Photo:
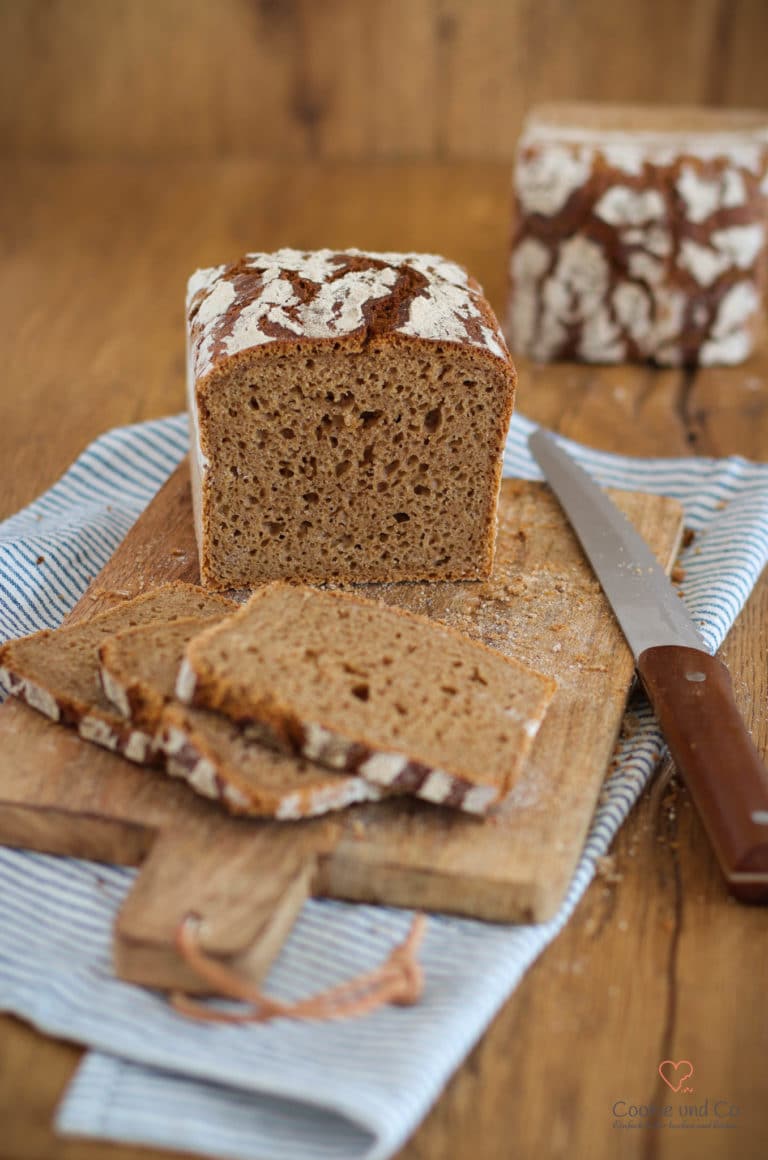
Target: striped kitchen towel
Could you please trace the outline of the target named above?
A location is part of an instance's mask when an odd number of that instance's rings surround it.
[[[639,726],[622,743],[618,766],[609,778],[567,897],[554,920],[538,926],[503,927],[443,916],[431,917],[421,956],[427,978],[423,1000],[413,1008],[384,1007],[363,1020],[322,1024],[288,1022],[234,1027],[191,1023],[173,1013],[163,996],[114,980],[110,963],[110,931],[114,914],[132,881],[133,871],[0,848],[0,1005],[46,1032],[91,1046],[57,1113],[60,1131],[250,1160],[382,1160],[400,1147],[531,963],[563,927],[594,874],[595,867],[653,771],[661,740],[650,710],[639,710]],[[0,634],[9,637],[59,623],[186,449],[186,425],[182,416],[111,432],[97,441],[46,495],[0,527]],[[634,460],[567,445],[580,462],[605,485],[668,494],[681,500],[697,537],[683,557],[686,600],[712,650],[722,641],[768,558],[768,468],[738,459]],[[406,911],[318,900],[309,902],[266,981],[268,991],[289,1000],[375,965],[406,933],[411,917]],[[540,478],[526,448],[530,422],[517,415],[505,450],[506,475]]]

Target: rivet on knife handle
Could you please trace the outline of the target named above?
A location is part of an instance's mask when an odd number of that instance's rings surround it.
[[[637,659],[637,668],[658,717],[673,758],[691,794],[733,894],[744,901],[768,901],[768,774],[738,712],[727,668],[717,659],[697,649],[671,645],[647,648]]]

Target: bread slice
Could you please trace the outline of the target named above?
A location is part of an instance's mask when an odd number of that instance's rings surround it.
[[[176,676],[189,640],[219,619],[186,618],[167,623],[155,622],[128,629],[108,638],[100,648],[102,684],[119,711],[157,739],[164,754],[166,772],[185,780],[199,793],[219,801],[233,813],[287,819],[315,816],[359,802],[378,800],[382,792],[360,777],[332,772],[316,764],[266,748],[252,729],[246,730],[218,714],[172,704]]]
[[[232,602],[193,585],[174,581],[89,619],[55,630],[46,630],[4,644],[0,649],[0,679],[12,694],[52,719],[75,727],[82,738],[120,753],[134,762],[151,764],[158,760],[159,754],[150,732],[127,721],[114,707],[104,693],[100,681],[98,648],[106,638],[123,629],[153,620],[169,620],[197,615],[225,615],[236,607]]]
[[[243,728],[218,713],[171,704],[164,711],[159,741],[165,755],[165,768],[168,773],[186,780],[198,793],[219,801],[233,814],[273,817],[279,820],[298,820],[338,810],[360,802],[381,800],[381,789],[359,776],[332,771],[296,756],[272,750],[250,738]]]
[[[184,617],[171,621],[153,621],[125,629],[106,638],[98,649],[101,684],[108,699],[122,716],[151,734],[158,730],[165,705],[174,700],[175,681],[187,646],[194,636],[221,620],[221,613],[210,617]],[[230,612],[238,607],[232,602]]]
[[[208,629],[191,642],[176,685],[181,701],[221,711],[239,723],[262,721],[284,747],[330,767],[356,773],[375,784],[482,815],[508,791],[529,750],[555,688],[552,680],[429,620],[343,593],[322,591],[277,582],[262,589],[224,624]]]

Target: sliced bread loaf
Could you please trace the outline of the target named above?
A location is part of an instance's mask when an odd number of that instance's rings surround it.
[[[191,431],[192,493],[203,583],[219,589],[249,587],[274,579],[353,582],[487,577],[493,563],[502,454],[513,405],[516,375],[496,320],[477,283],[456,263],[432,254],[280,250],[273,253],[250,253],[234,264],[197,271],[188,285],[188,384]]]
[[[361,802],[380,800],[383,791],[361,777],[332,771],[302,758],[272,750],[249,737],[241,727],[218,713],[171,704],[164,711],[159,741],[165,755],[165,768],[169,774],[183,778],[199,793],[219,801],[232,813],[289,820],[316,816]]]
[[[83,738],[103,746],[139,763],[153,763],[159,755],[150,732],[125,720],[106,697],[100,682],[98,648],[107,637],[123,629],[153,620],[217,614],[223,617],[235,607],[232,602],[192,585],[174,582],[123,603],[91,619],[55,630],[46,630],[4,644],[0,649],[0,679],[10,693],[54,720],[74,726]]]
[[[239,723],[262,721],[284,747],[330,767],[356,773],[375,784],[476,813],[484,813],[506,793],[522,765],[554,691],[553,681],[433,621],[342,593],[322,591],[277,582],[262,589],[224,624],[208,629],[190,643],[177,683],[177,695],[181,701],[221,711]]]

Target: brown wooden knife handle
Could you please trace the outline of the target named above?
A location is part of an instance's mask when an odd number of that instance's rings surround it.
[[[690,792],[714,848],[732,894],[744,901],[768,902],[768,773],[750,738],[737,707],[728,670],[717,658],[696,649],[680,646],[656,646],[643,651],[637,662],[638,672],[656,712],[672,756]]]

